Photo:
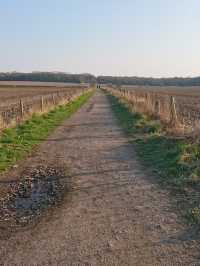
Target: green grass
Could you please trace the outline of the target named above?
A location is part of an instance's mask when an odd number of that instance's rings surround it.
[[[0,137],[0,172],[7,170],[10,166],[15,165],[18,161],[22,159],[29,153],[33,150],[33,148],[45,139],[62,121],[69,117],[75,112],[86,102],[93,92],[87,92],[82,95],[73,101],[65,105],[57,107],[48,113],[40,115],[33,115],[31,119],[26,121],[22,124],[10,129],[5,129],[2,133]]]
[[[170,137],[166,133],[163,126],[158,122],[147,116],[137,113],[133,113],[128,103],[124,100],[119,100],[113,96],[109,95],[113,110],[117,117],[121,126],[129,136],[132,143],[133,143],[139,159],[149,169],[155,173],[155,175],[160,183],[177,194],[178,194],[181,200],[182,208],[186,208],[186,214],[190,221],[190,222],[200,224],[200,148],[200,144],[196,142],[183,139],[182,140]]]

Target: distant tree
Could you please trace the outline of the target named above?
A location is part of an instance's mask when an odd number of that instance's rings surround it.
[[[144,85],[153,86],[200,86],[200,77],[190,78],[175,77],[173,78],[156,78],[134,77],[136,76],[130,77],[125,76],[120,77],[116,76],[100,76],[96,77],[92,75],[87,73],[83,74],[71,74],[60,72],[39,72],[25,73],[12,72],[8,73],[0,73],[0,81],[30,81],[53,82],[61,82],[74,83],[107,84],[113,84],[118,86],[125,85],[131,85],[146,86]]]
[[[200,86],[200,77],[190,78],[175,77],[173,78],[154,78],[134,77],[124,77],[106,76],[101,76],[97,77],[97,82],[101,84],[110,84],[108,83],[114,84],[118,86],[123,85],[137,85],[142,86],[146,85],[151,86]]]
[[[55,72],[57,73],[51,72],[42,72],[22,73],[12,72],[10,73],[0,73],[0,81],[31,81],[50,82],[56,82],[85,83],[89,83],[96,82],[96,78],[92,75],[88,74],[71,74],[63,73]]]

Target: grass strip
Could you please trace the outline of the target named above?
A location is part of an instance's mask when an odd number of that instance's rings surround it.
[[[124,99],[118,99],[112,95],[108,95],[114,112],[121,126],[129,136],[132,143],[133,143],[138,156],[143,164],[154,172],[160,183],[175,193],[177,197],[180,208],[189,220],[192,223],[200,225],[200,144],[193,140],[181,139],[177,139],[167,135],[166,132],[160,122],[140,113],[134,113],[129,103]]]
[[[5,129],[2,133],[0,137],[0,172],[7,170],[11,166],[16,164],[19,160],[23,159],[26,155],[32,151],[34,147],[43,141],[62,121],[68,118],[80,108],[89,98],[93,93],[93,91],[91,91],[83,94],[73,101],[65,105],[59,106],[49,112],[45,114],[40,115],[34,114],[32,118],[21,124],[13,128]]]

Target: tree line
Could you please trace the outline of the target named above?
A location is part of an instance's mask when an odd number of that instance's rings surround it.
[[[188,78],[177,77],[171,78],[155,78],[135,77],[124,77],[106,76],[101,76],[97,77],[98,84],[114,84],[119,86],[122,85],[137,85],[146,86],[144,85],[153,86],[200,86],[200,77]]]
[[[118,86],[123,85],[139,85],[146,86],[144,85],[153,86],[200,86],[200,77],[188,78],[179,77],[167,78],[157,78],[135,77],[131,77],[123,76],[125,77],[109,76],[100,76],[96,77],[91,74],[71,74],[60,72],[35,72],[27,73],[11,72],[6,73],[0,73],[0,81],[28,81],[51,82],[55,82],[78,83],[88,83],[109,84],[113,84]]]
[[[93,75],[87,74],[72,74],[56,72],[40,72],[22,73],[14,72],[11,72],[7,73],[0,73],[0,81],[29,81],[48,82],[57,82],[76,83],[96,83],[96,79]]]

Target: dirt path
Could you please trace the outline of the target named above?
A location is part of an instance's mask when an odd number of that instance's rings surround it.
[[[200,251],[198,247],[199,242],[181,222],[173,209],[173,203],[166,191],[162,191],[142,170],[135,158],[133,148],[121,131],[113,115],[108,101],[104,95],[98,92],[95,96],[70,119],[57,129],[35,154],[23,163],[19,168],[10,172],[10,176],[15,177],[20,174],[24,167],[34,167],[38,164],[68,164],[72,170],[75,186],[70,199],[67,196],[62,205],[47,213],[36,226],[16,233],[8,239],[0,240],[0,265],[104,265],[129,265],[133,266],[148,265],[175,265],[188,266],[200,265]]]

